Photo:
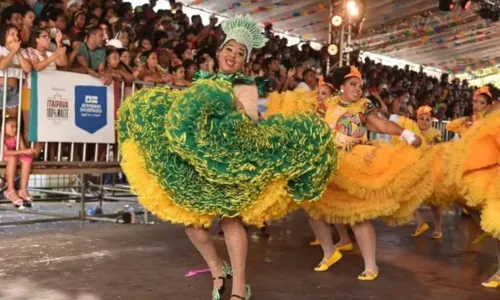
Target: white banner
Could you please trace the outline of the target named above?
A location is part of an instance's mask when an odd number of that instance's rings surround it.
[[[115,95],[114,86],[103,86],[99,80],[88,75],[61,71],[45,70],[41,72],[33,71],[31,75],[29,141],[52,142],[103,143],[115,143],[115,137]]]

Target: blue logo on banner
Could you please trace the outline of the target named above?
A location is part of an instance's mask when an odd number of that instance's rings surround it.
[[[75,86],[75,120],[76,126],[92,134],[103,128],[107,125],[107,87],[91,86]]]

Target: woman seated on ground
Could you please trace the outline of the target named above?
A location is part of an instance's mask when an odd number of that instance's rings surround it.
[[[160,71],[158,63],[157,54],[151,51],[146,51],[140,54],[140,60],[138,68],[138,79],[147,82],[164,84],[171,83],[171,76],[167,73]]]

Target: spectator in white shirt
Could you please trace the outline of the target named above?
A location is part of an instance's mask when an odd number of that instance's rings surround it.
[[[315,71],[311,69],[308,69],[304,71],[303,76],[303,81],[299,83],[295,89],[296,90],[303,89],[301,90],[312,91],[317,88],[317,80]]]

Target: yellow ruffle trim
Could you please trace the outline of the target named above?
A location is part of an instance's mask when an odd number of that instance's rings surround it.
[[[308,214],[312,218],[317,220],[322,219],[329,223],[346,224],[354,225],[354,224],[382,217],[384,221],[390,225],[401,225],[411,222],[413,213],[432,190],[432,182],[425,176],[421,181],[415,184],[415,190],[409,190],[407,197],[391,198],[382,198],[374,200],[368,200],[359,198],[351,195],[334,184],[329,185],[323,197],[318,201],[310,203],[302,203],[301,206]]]
[[[215,216],[205,215],[200,215],[189,211],[175,204],[168,193],[163,190],[157,182],[156,178],[147,171],[139,145],[135,142],[131,140],[126,140],[121,143],[120,148],[122,155],[122,159],[121,164],[123,171],[127,174],[127,178],[131,187],[131,191],[137,195],[139,201],[144,208],[151,212],[162,220],[171,222],[175,224],[182,224],[186,226],[204,227],[209,228],[213,222]]]
[[[396,201],[392,198],[382,198],[378,200],[369,201],[351,195],[334,184],[330,184],[327,188],[322,198],[315,202],[301,203],[301,207],[307,212],[310,217],[317,220],[322,219],[328,223],[345,224],[353,225],[360,222],[374,219],[381,216],[387,216],[395,213],[400,207]]]
[[[201,215],[187,210],[177,205],[173,202],[169,193],[163,190],[157,182],[156,178],[147,171],[140,147],[137,143],[131,140],[126,140],[119,146],[123,157],[121,165],[126,174],[130,184],[132,192],[137,195],[140,203],[148,210],[162,220],[186,226],[204,227],[209,228],[216,216],[206,215]],[[247,208],[241,211],[239,215],[245,224],[258,226],[262,226],[264,222],[280,219],[284,217],[298,207],[286,190],[287,186],[286,180],[278,179],[269,183],[254,204]]]
[[[270,182],[259,198],[248,208],[241,211],[240,216],[245,224],[252,225],[259,227],[263,226],[265,222],[281,219],[298,208],[298,206],[290,195],[286,191],[287,187],[287,183],[285,180],[280,179]]]
[[[430,153],[417,149],[405,144],[400,144],[395,146],[385,142],[381,141],[370,145],[361,145],[355,146],[350,152],[339,152],[339,170],[334,178],[334,183],[352,195],[366,200],[378,199],[386,197],[390,198],[404,194],[409,189],[417,182],[421,181],[424,176],[430,176],[429,166],[431,157]]]
[[[461,198],[456,189],[450,188],[444,184],[445,174],[447,170],[445,157],[447,157],[453,149],[453,143],[447,142],[434,145],[432,145],[430,149],[432,152],[432,156],[431,167],[434,185],[433,195],[424,201],[424,204],[444,208],[448,208],[455,202]]]
[[[383,216],[387,223],[395,225],[403,224],[411,221],[413,212],[420,204],[433,193],[433,182],[429,167],[431,156],[422,151],[403,144],[395,146],[385,143],[377,143],[373,145],[357,145],[349,152],[341,153],[339,170],[323,196],[320,200],[312,203],[305,203],[301,205],[313,219],[321,219],[331,223],[353,224]]]
[[[295,91],[287,91],[282,93],[274,92],[269,94],[267,103],[266,104],[267,109],[265,115],[266,118],[276,114],[281,114],[286,116],[290,116],[295,115],[302,112],[315,112],[317,105],[316,96],[316,92],[312,92],[303,90],[299,90]]]

